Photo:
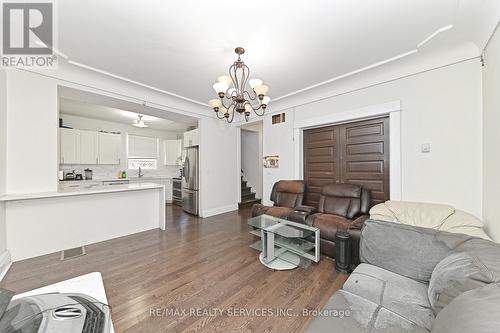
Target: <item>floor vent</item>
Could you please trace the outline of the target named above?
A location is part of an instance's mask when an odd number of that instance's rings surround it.
[[[61,253],[61,260],[65,260],[70,259],[77,257],[82,256],[86,254],[85,247],[83,246],[79,247],[65,250],[64,249]]]

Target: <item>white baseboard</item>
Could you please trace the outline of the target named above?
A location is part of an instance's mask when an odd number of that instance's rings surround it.
[[[5,252],[0,255],[0,281],[2,280],[10,268],[12,264],[10,253],[7,249]]]
[[[231,205],[223,206],[210,209],[207,209],[202,212],[201,217],[205,218],[208,217],[233,211],[238,210],[238,204],[233,204]]]

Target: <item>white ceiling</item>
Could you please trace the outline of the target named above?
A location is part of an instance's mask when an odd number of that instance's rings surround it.
[[[236,46],[242,46],[247,50],[242,59],[249,65],[254,77],[262,78],[271,88],[269,95],[276,98],[332,78],[415,49],[416,45],[443,26],[453,24],[454,28],[437,36],[411,57],[419,57],[422,52],[437,52],[457,44],[470,42],[482,49],[500,16],[500,0],[316,0],[312,1],[285,0],[192,0],[174,1],[156,0],[142,1],[120,0],[65,0],[58,2],[59,49],[72,60],[204,103],[215,95],[211,87],[217,76],[224,74],[235,58],[233,51]]]
[[[131,125],[133,121],[139,114],[143,115],[144,122],[152,129],[179,132],[184,132],[189,126],[197,126],[197,119],[192,117],[182,115],[137,104],[100,95],[69,88],[61,88],[59,92],[59,113],[126,124]]]

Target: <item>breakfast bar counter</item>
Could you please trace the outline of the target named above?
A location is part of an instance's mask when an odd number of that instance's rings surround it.
[[[11,194],[0,196],[0,210],[4,215],[7,249],[10,253],[12,261],[17,261],[90,244],[149,230],[158,228],[164,231],[166,226],[165,215],[165,197],[163,185],[151,183],[137,183],[131,184],[108,186],[96,186],[92,187],[41,193]]]

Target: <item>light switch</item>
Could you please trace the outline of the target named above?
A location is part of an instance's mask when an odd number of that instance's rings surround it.
[[[430,153],[431,149],[430,143],[425,143],[421,145],[421,152],[424,153]]]

